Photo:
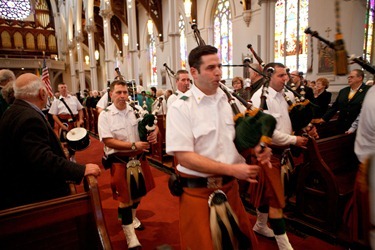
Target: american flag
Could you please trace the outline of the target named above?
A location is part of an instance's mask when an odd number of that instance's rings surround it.
[[[43,81],[48,92],[48,95],[51,97],[53,97],[53,94],[51,85],[50,81],[48,68],[46,64],[46,60],[44,58],[43,62],[42,77],[42,81]]]

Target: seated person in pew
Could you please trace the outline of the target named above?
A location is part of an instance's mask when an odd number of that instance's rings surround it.
[[[147,160],[145,157],[145,151],[149,149],[151,143],[156,143],[159,130],[155,125],[155,130],[147,136],[147,141],[141,141],[138,129],[138,123],[135,112],[128,102],[128,88],[125,81],[119,80],[114,80],[110,86],[110,96],[113,103],[100,113],[98,121],[98,130],[100,139],[104,144],[104,153],[106,157],[106,163],[111,172],[111,185],[113,193],[113,198],[119,202],[118,209],[118,216],[121,221],[122,227],[126,238],[128,249],[139,249],[141,245],[135,233],[135,229],[143,230],[144,228],[136,217],[136,210],[141,200],[155,185]]]
[[[257,202],[253,202],[257,213],[257,221],[253,228],[254,231],[267,237],[275,237],[277,243],[280,250],[293,249],[286,234],[285,226],[285,222],[283,218],[283,209],[285,205],[284,189],[282,184],[281,175],[281,161],[290,145],[294,145],[300,147],[305,147],[308,141],[307,137],[292,135],[292,126],[288,110],[289,106],[285,96],[287,94],[290,100],[294,100],[294,95],[290,92],[284,92],[284,87],[288,79],[286,68],[282,63],[269,63],[263,68],[266,73],[269,67],[274,69],[270,81],[268,93],[266,97],[266,102],[267,110],[263,111],[270,114],[276,118],[277,122],[276,128],[272,137],[272,154],[271,158],[272,168],[261,168],[264,177],[258,181],[264,182],[264,189],[258,189],[254,186],[261,184],[250,184],[250,196],[260,196]],[[251,101],[255,107],[259,107],[261,102],[262,87],[252,96]],[[317,137],[316,129],[313,127],[308,132],[310,136]],[[268,218],[273,231],[267,225]]]
[[[326,90],[329,86],[329,82],[327,78],[321,77],[316,80],[316,83],[314,89],[314,93],[313,97],[310,101],[316,105],[317,106],[313,106],[313,119],[317,119],[322,117],[326,112],[328,108],[331,101],[332,93]]]
[[[338,118],[338,126],[337,128],[339,133],[344,133],[348,130],[359,114],[361,109],[364,98],[370,86],[365,85],[363,82],[364,76],[364,72],[359,69],[355,69],[350,72],[348,78],[348,82],[349,86],[344,88],[340,90],[337,97],[335,101],[332,105],[323,116],[321,119],[314,120],[316,123],[320,123],[327,122],[339,111]]]
[[[42,80],[37,76],[29,72],[18,77],[14,84],[14,94],[16,99],[9,109],[5,112],[0,123],[0,157],[1,161],[0,168],[1,173],[0,188],[0,209],[3,209],[64,196],[70,194],[70,190],[68,182],[80,183],[85,175],[91,174],[96,176],[100,176],[100,169],[98,165],[92,164],[81,165],[67,160],[62,149],[61,144],[47,120],[42,112],[42,108],[46,105],[48,93]]]

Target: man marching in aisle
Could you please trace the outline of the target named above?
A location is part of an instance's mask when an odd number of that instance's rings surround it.
[[[221,63],[216,48],[208,45],[197,47],[190,52],[189,57],[190,72],[194,80],[192,87],[170,106],[167,117],[166,148],[167,153],[172,154],[176,157],[179,163],[177,169],[183,191],[180,197],[179,212],[180,216],[179,221],[181,249],[256,249],[257,242],[254,234],[251,230],[250,222],[239,195],[239,187],[235,178],[251,182],[255,180],[260,166],[245,164],[245,160],[238,152],[234,144],[235,131],[232,111],[225,93],[219,87],[222,74]],[[269,163],[270,149],[266,148],[262,154],[258,154],[258,158],[265,164]],[[259,145],[255,152],[261,152]]]
[[[53,119],[55,122],[55,132],[64,146],[67,147],[66,142],[66,133],[70,130],[75,127],[80,127],[84,123],[83,118],[83,107],[79,101],[76,96],[73,96],[68,93],[67,87],[65,83],[61,83],[57,85],[60,95],[59,99],[55,99],[52,104],[49,110],[49,114],[53,115]],[[69,155],[71,161],[75,162],[75,152],[68,147]]]
[[[264,112],[273,115],[277,121],[277,125],[272,137],[272,154],[271,158],[272,168],[262,168],[264,179],[259,181],[264,181],[263,187],[258,194],[251,192],[250,196],[260,195],[260,199],[255,199],[261,204],[253,204],[257,209],[257,221],[253,229],[256,232],[267,237],[275,237],[280,250],[289,250],[293,249],[286,234],[285,227],[285,222],[283,218],[283,209],[285,205],[284,189],[281,180],[281,160],[286,149],[291,145],[302,147],[306,146],[308,139],[305,137],[292,135],[292,126],[288,110],[289,105],[286,100],[287,94],[290,100],[294,100],[294,95],[290,92],[284,92],[284,86],[288,79],[286,68],[282,63],[269,63],[264,68],[264,73],[270,68],[275,69],[270,78],[269,92],[266,98],[266,107]],[[252,97],[252,102],[255,107],[260,107],[262,89],[259,89]],[[317,136],[315,127],[308,132],[313,137]],[[268,216],[273,232],[267,225]]]
[[[135,218],[136,209],[140,203],[142,197],[155,186],[153,178],[147,161],[144,156],[144,151],[150,149],[150,143],[157,143],[157,134],[159,131],[157,126],[147,137],[147,141],[141,141],[138,129],[138,122],[133,110],[128,103],[128,88],[125,81],[120,80],[114,80],[110,86],[110,93],[112,104],[102,111],[99,116],[98,123],[98,130],[100,139],[104,144],[104,152],[107,157],[105,168],[111,168],[111,183],[114,199],[119,201],[118,211],[122,221],[122,227],[126,237],[128,249],[139,249],[141,245],[135,233],[133,222]]]

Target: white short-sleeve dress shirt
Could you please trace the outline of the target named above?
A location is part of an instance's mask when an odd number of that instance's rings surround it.
[[[218,89],[217,94],[210,96],[205,95],[194,84],[192,88],[183,95],[170,106],[167,117],[166,134],[166,152],[172,155],[176,152],[180,151],[195,152],[201,155],[214,160],[230,164],[245,162],[244,158],[239,154],[234,144],[235,132],[233,114],[227,98],[222,90]],[[210,174],[195,171],[179,164],[177,170],[184,173],[196,176],[206,177]]]

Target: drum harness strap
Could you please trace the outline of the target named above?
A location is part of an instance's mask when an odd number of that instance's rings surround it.
[[[69,119],[69,122],[75,122],[75,117],[72,112],[70,108],[65,101],[64,98],[61,97],[59,100],[65,105],[69,112],[72,118],[71,118],[72,120]]]
[[[63,97],[59,97],[61,98],[59,100],[65,105],[69,112],[71,116],[70,120],[69,118],[68,121],[69,123],[72,122],[74,123],[76,120],[76,119],[72,112],[70,108],[65,101]],[[63,142],[67,141],[66,140],[66,131],[63,131],[63,129],[60,136],[60,140]],[[65,125],[69,126],[66,124],[65,124]]]

